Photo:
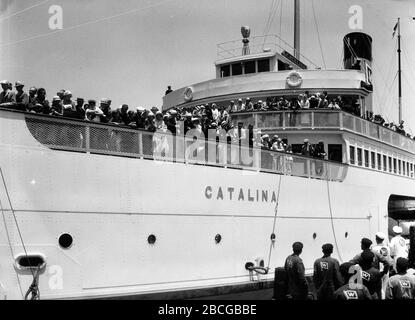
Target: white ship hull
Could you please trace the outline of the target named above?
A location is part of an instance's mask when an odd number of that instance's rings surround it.
[[[36,141],[24,124],[24,115],[0,111],[0,166],[5,178],[0,183],[0,195],[3,219],[0,224],[0,282],[7,299],[21,299],[33,280],[30,272],[17,270],[14,258],[25,252],[12,214],[15,215],[27,253],[42,253],[46,259],[46,266],[39,278],[39,287],[42,299],[115,297],[246,284],[252,283],[244,264],[261,257],[271,269],[270,274],[262,276],[260,280],[272,280],[273,268],[282,266],[286,257],[291,253],[291,244],[296,240],[304,243],[303,258],[308,274],[312,272],[313,261],[321,255],[321,245],[327,242],[338,243],[333,256],[342,261],[348,261],[360,250],[360,238],[366,237],[372,238],[377,231],[388,232],[388,200],[391,195],[415,196],[413,179],[349,166],[345,181],[337,182],[283,175],[195,165],[51,150]],[[276,240],[269,257],[275,214],[276,200],[271,198],[273,191],[278,198],[279,178],[281,180],[275,232]],[[65,233],[72,234],[74,244],[68,249],[62,249],[58,243],[59,236]],[[150,245],[146,240],[151,234],[156,236],[156,244]],[[222,241],[216,245],[214,237],[221,234]],[[268,200],[262,199],[262,191],[268,191]],[[231,198],[227,188],[236,188]],[[223,193],[223,199],[217,194],[221,186]],[[238,200],[241,188],[244,199]]]

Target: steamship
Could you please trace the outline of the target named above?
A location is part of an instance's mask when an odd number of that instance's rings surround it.
[[[329,242],[334,244],[334,257],[343,262],[349,260],[359,250],[361,237],[373,238],[378,230],[387,234],[391,225],[412,220],[415,197],[414,167],[415,163],[415,141],[384,127],[341,110],[247,111],[232,114],[232,122],[251,125],[265,133],[286,139],[293,147],[293,155],[260,150],[249,164],[204,156],[205,162],[190,159],[180,146],[186,146],[188,141],[177,139],[172,153],[161,161],[153,153],[154,134],[145,131],[16,111],[0,109],[0,297],[4,299],[23,299],[35,295],[41,299],[164,298],[184,299],[265,288],[273,282],[273,269],[282,266],[296,240],[304,243],[303,258],[307,274],[311,274],[314,260],[321,255],[321,244]],[[243,44],[239,40],[218,45],[215,79],[191,85],[172,92],[163,98],[163,110],[214,103],[225,106],[232,100],[250,97],[253,102],[276,96],[295,97],[306,91],[313,93],[326,91],[329,96],[341,96],[346,101],[359,101],[361,116],[372,111],[372,40],[369,35],[356,32],[344,36],[344,70],[326,70],[310,67],[312,63],[300,54],[298,37],[293,48],[276,36],[250,37],[248,28],[243,28]],[[306,137],[312,144],[322,140],[328,155],[324,160],[308,158],[295,153]]]

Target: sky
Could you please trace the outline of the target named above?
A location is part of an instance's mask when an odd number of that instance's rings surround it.
[[[251,27],[251,36],[259,36],[264,34],[273,1],[277,7],[268,33],[278,34],[289,43],[293,43],[293,0],[119,0],[0,0],[0,78],[12,81],[21,80],[29,87],[33,85],[46,88],[50,100],[59,89],[70,89],[75,97],[94,98],[111,98],[114,106],[126,103],[133,107],[141,105],[146,107],[161,106],[164,93],[168,84],[175,89],[215,78],[216,44],[241,38],[240,29],[243,24]],[[374,61],[373,70],[375,91],[374,98],[374,111],[383,115],[390,121],[398,121],[397,67],[396,38],[392,40],[392,34],[397,18],[401,17],[402,47],[403,119],[415,135],[415,19],[415,0],[301,0],[301,52],[318,65],[323,66],[323,56],[327,69],[338,69],[342,67],[343,36],[349,32],[362,31],[372,36]],[[351,30],[349,26],[349,8],[355,4],[362,8],[362,30]],[[48,10],[55,5],[62,7],[63,30],[50,30],[49,21],[53,14]],[[321,40],[321,51],[318,34]]]

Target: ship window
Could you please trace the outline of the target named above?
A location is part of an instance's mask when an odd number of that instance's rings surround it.
[[[350,164],[355,164],[355,148],[354,146],[350,146]]]
[[[280,60],[278,60],[278,69],[279,71],[290,70],[289,66],[290,65],[283,62]]]
[[[383,171],[385,171],[386,173],[387,169],[387,156],[385,155],[383,155]]]
[[[403,161],[399,160],[398,161],[398,171],[397,169],[399,175],[400,173],[401,175],[401,162]]]
[[[361,148],[357,148],[357,164],[360,166],[362,166],[362,150]]]
[[[232,64],[232,75],[241,75],[242,73],[242,64],[240,63],[234,63],[236,64]]]
[[[258,72],[266,72],[270,71],[270,63],[269,59],[261,59],[263,60],[258,60]]]
[[[411,162],[410,167],[410,175],[412,178],[414,174],[413,173],[413,165]]]
[[[223,65],[225,66],[221,66],[221,75],[222,79],[224,77],[229,77],[230,75],[230,65]]]
[[[404,161],[402,161],[402,174],[405,175],[406,175],[406,162]]]
[[[371,168],[376,169],[376,156],[375,152],[371,152]]]
[[[397,171],[397,159],[395,158],[393,158],[393,171],[396,175]]]
[[[255,65],[256,65],[255,61],[247,61],[249,62],[245,62],[244,67],[244,73],[247,74],[251,74],[256,72],[256,70]]]
[[[340,144],[328,144],[328,160],[339,162],[342,162],[342,156],[343,158],[342,149],[342,145]]]
[[[407,176],[410,176],[409,162],[406,163],[407,167],[407,171],[405,172],[407,172]]]
[[[365,167],[369,167],[369,152],[368,150],[364,150],[364,159]]]
[[[381,154],[378,153],[377,156],[377,168],[378,170],[382,170],[382,162],[381,164],[382,159]]]
[[[388,157],[388,164],[389,172],[392,172],[392,158],[390,157]]]

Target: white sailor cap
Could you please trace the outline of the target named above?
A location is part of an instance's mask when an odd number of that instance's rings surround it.
[[[400,226],[394,226],[393,228],[393,232],[397,234],[401,234],[403,230],[402,229]]]
[[[384,240],[386,238],[385,234],[381,232],[377,232],[376,235],[376,237],[382,240]]]

